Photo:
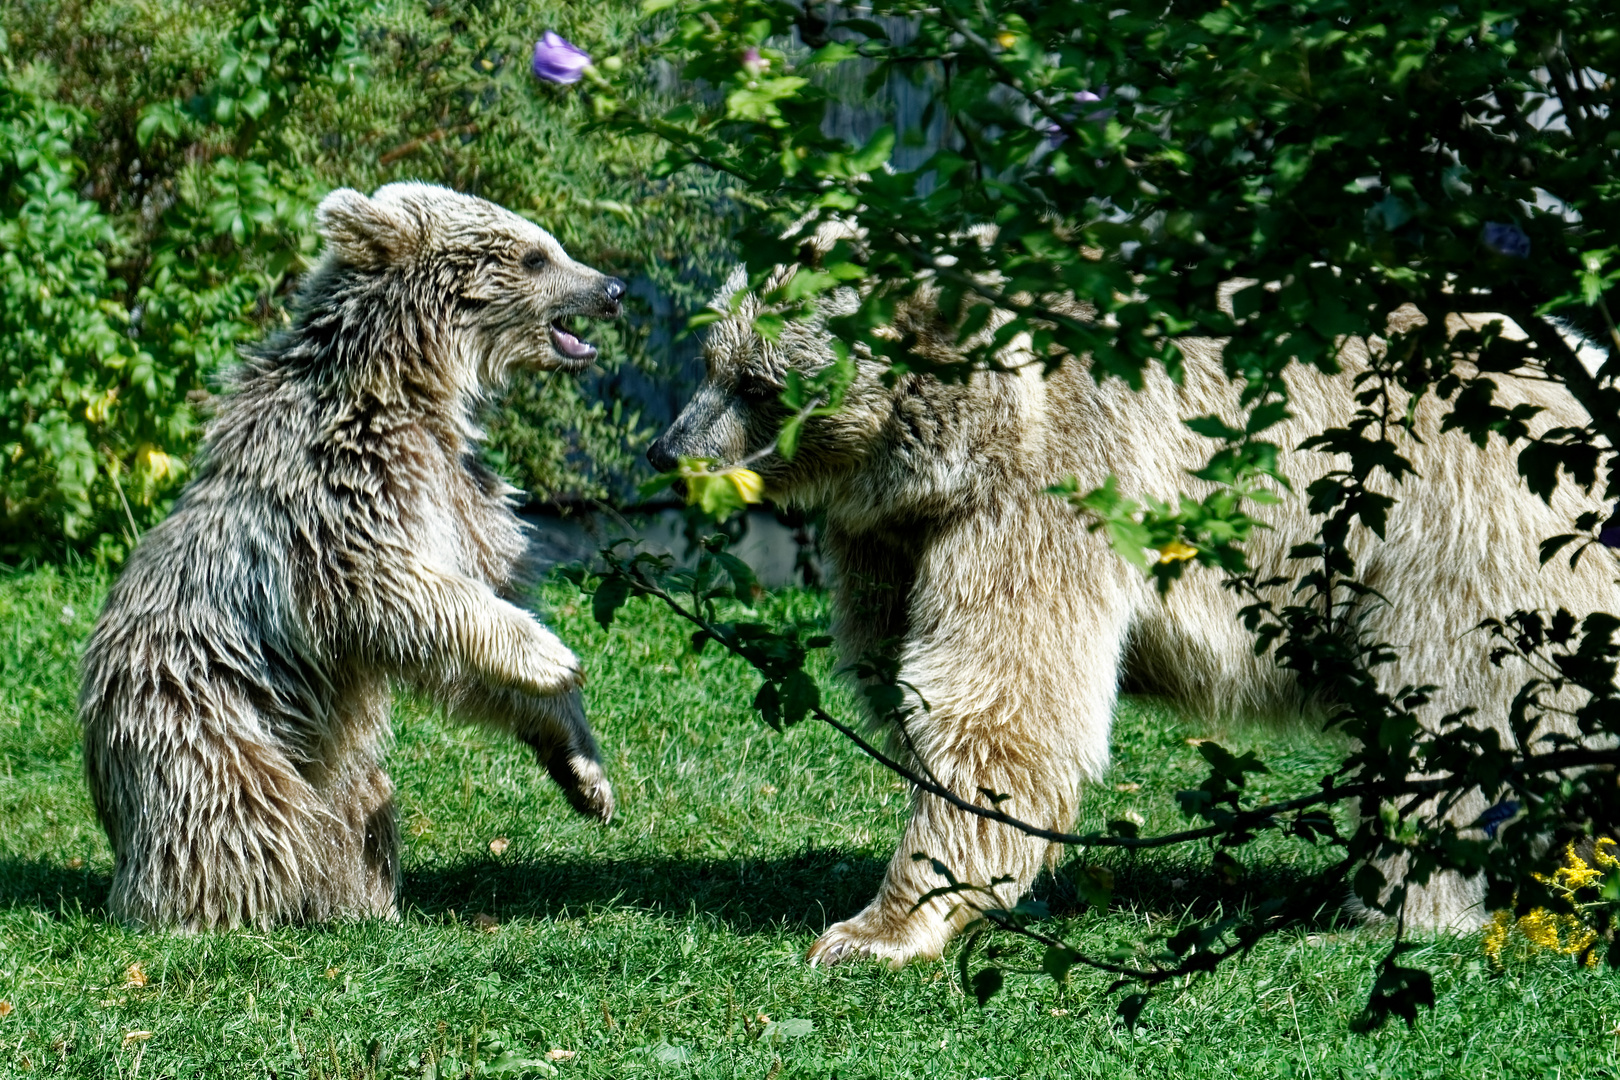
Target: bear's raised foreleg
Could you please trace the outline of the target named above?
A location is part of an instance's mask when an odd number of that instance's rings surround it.
[[[375,609],[348,613],[351,619],[362,619],[369,625],[358,628],[379,645],[380,659],[429,684],[456,685],[476,682],[494,688],[510,688],[541,696],[565,695],[583,685],[584,677],[577,656],[530,613],[499,597],[488,584],[422,564],[372,586]]]
[[[534,749],[538,759],[563,792],[575,812],[607,822],[616,810],[612,788],[601,766],[598,747],[586,719],[582,696],[578,689],[564,695],[544,696],[474,684],[463,684],[452,694],[452,708],[457,715],[507,730]]]
[[[614,812],[613,791],[600,765],[598,748],[587,721],[580,689],[585,678],[575,655],[531,614],[499,597],[487,584],[459,575],[420,565],[376,590],[394,627],[384,660],[410,676],[458,717],[505,731],[530,745],[576,811],[606,821]]]

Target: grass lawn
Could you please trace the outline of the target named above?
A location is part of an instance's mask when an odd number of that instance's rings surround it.
[[[695,657],[671,617],[638,600],[606,634],[566,585],[547,589],[551,621],[589,665],[589,706],[619,798],[619,817],[606,829],[576,818],[526,750],[486,731],[450,726],[427,705],[400,700],[392,764],[406,844],[401,922],[188,937],[136,934],[109,923],[104,909],[111,855],[87,801],[74,711],[76,657],[106,584],[93,575],[46,572],[0,577],[0,1001],[0,1076],[233,1077],[702,1076],[766,1078],[973,1077],[1568,1077],[1620,1076],[1620,979],[1559,957],[1515,958],[1499,976],[1484,963],[1478,937],[1434,939],[1418,955],[1435,972],[1438,1007],[1417,1024],[1357,1037],[1348,1024],[1365,1000],[1385,940],[1324,913],[1319,923],[1268,940],[1248,959],[1152,1001],[1134,1033],[1117,1023],[1105,977],[1076,969],[1067,986],[1018,975],[983,1009],[958,989],[950,959],[891,972],[871,963],[811,970],[800,957],[821,928],[856,911],[873,893],[905,819],[904,787],[813,721],[778,736],[748,708],[758,680],[714,649]],[[1191,905],[1242,904],[1260,880],[1295,882],[1311,872],[1310,852],[1272,847],[1252,854],[1245,878],[1223,883],[1198,854],[1116,857],[1117,905],[1105,915],[1085,912],[1046,886],[1065,933],[1096,948],[1168,927]],[[1178,824],[1172,792],[1203,775],[1188,739],[1210,733],[1148,699],[1126,699],[1119,712],[1114,773],[1087,800],[1083,829],[1135,809],[1153,830]],[[1276,790],[1309,782],[1333,757],[1301,737],[1247,732],[1225,741],[1262,749]],[[820,598],[791,592],[767,601],[807,619],[820,615]],[[551,1048],[575,1052],[552,1067],[542,1057]]]

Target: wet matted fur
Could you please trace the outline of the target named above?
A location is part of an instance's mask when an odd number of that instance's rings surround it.
[[[616,316],[624,284],[573,261],[547,232],[490,202],[424,184],[392,184],[370,197],[346,189],[332,193],[318,209],[326,253],[301,290],[292,327],[251,352],[218,406],[190,481],[170,517],[141,540],[108,598],[82,661],[81,709],[90,792],[116,855],[109,909],[127,924],[190,930],[395,914],[400,858],[391,785],[380,764],[389,741],[390,684],[397,681],[427,692],[461,718],[505,730],[531,745],[578,811],[607,819],[614,801],[583,711],[578,660],[547,628],[507,598],[526,548],[525,529],[508,504],[513,490],[478,460],[474,411],[483,393],[516,367],[581,370],[596,354],[563,324],[570,315]]]
[[[1155,367],[1138,393],[1114,379],[1097,384],[1083,361],[1071,360],[1046,379],[1033,362],[1017,374],[979,374],[963,385],[909,373],[885,387],[880,365],[864,359],[839,411],[807,421],[791,463],[773,452],[754,463],[772,499],[825,511],[822,546],[835,574],[834,633],[846,664],[880,647],[896,649],[900,678],[928,704],[909,721],[911,741],[893,747],[966,798],[986,789],[1011,796],[999,808],[1031,824],[1064,831],[1075,819],[1081,785],[1105,774],[1115,696],[1123,678],[1173,697],[1197,715],[1296,715],[1307,699],[1292,675],[1256,654],[1236,614],[1241,601],[1213,571],[1194,568],[1164,597],[1047,487],[1073,475],[1086,491],[1113,475],[1127,495],[1203,494],[1186,473],[1204,464],[1212,445],[1181,421],[1214,413],[1236,422],[1241,413],[1214,340],[1185,340],[1185,378],[1178,386]],[[1364,630],[1395,647],[1399,661],[1376,669],[1389,686],[1437,684],[1430,716],[1476,705],[1475,721],[1506,731],[1507,709],[1526,672],[1489,664],[1490,638],[1470,628],[1520,608],[1619,611],[1614,557],[1592,550],[1572,570],[1562,558],[1540,566],[1538,542],[1599,505],[1566,482],[1548,504],[1528,492],[1502,439],[1478,449],[1461,432],[1440,433],[1443,408],[1430,396],[1417,405],[1416,434],[1401,446],[1420,474],[1397,487],[1384,543],[1364,531],[1351,541],[1362,579],[1391,602],[1366,609]],[[1008,881],[997,892],[1010,905],[1053,853],[1047,843],[920,795],[877,898],[860,913],[829,928],[809,951],[816,963],[869,954],[896,962],[937,955],[969,915],[942,898],[917,907],[919,897],[946,883],[913,853],[936,857],[966,882]],[[751,326],[761,306],[739,273],[715,303],[723,315],[706,337],[707,382],[648,453],[656,468],[670,469],[679,455],[735,462],[772,443],[786,414],[777,400],[787,369],[814,370],[831,361],[826,332],[818,323],[790,323],[771,341]],[[1354,414],[1353,377],[1368,364],[1365,342],[1347,342],[1339,377],[1296,368],[1289,376],[1291,420],[1267,433],[1286,448],[1282,466],[1298,493],[1343,460],[1295,449],[1305,438]],[[1252,511],[1269,523],[1246,547],[1259,579],[1294,572],[1287,552],[1317,532],[1302,494]],[[1464,927],[1483,922],[1481,883],[1443,874],[1408,892],[1405,914],[1416,925]],[[1538,404],[1537,429],[1583,423],[1585,414],[1560,385],[1500,376],[1500,402]],[[901,307],[894,331],[945,357],[955,348],[923,292],[921,301]],[[1459,801],[1452,820],[1471,824],[1485,807],[1477,794]]]

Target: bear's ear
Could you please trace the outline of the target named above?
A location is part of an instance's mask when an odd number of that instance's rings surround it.
[[[738,264],[730,272],[725,282],[707,305],[710,310],[725,316],[740,305],[747,287],[748,277],[746,264]]]
[[[411,223],[399,209],[376,201],[355,190],[343,188],[332,192],[320,203],[316,213],[318,226],[327,246],[342,262],[364,269],[378,269],[402,261],[414,246],[414,230]]]

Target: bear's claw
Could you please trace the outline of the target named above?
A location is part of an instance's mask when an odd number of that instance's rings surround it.
[[[610,821],[615,811],[615,801],[611,785],[597,762],[563,748],[545,758],[545,766],[549,774],[562,790],[571,807],[582,815],[595,818],[604,823]]]
[[[875,932],[865,927],[858,916],[829,927],[806,952],[806,960],[812,966],[832,966],[849,961],[864,958],[876,959],[894,970],[913,960],[937,957],[938,951],[910,942],[906,933],[888,934]]]

